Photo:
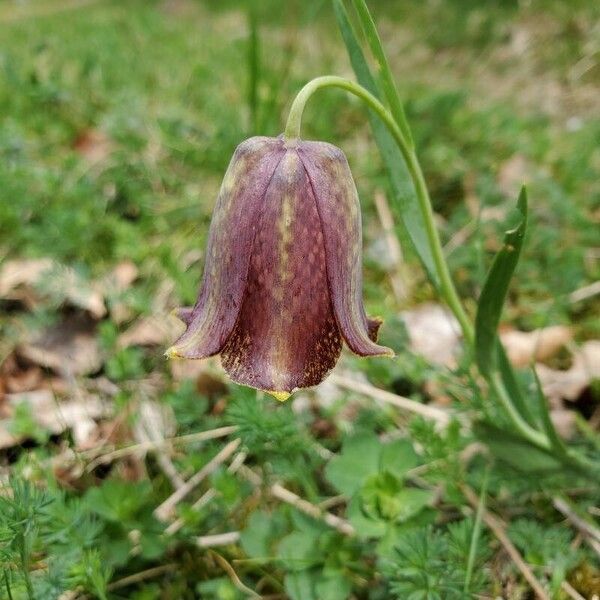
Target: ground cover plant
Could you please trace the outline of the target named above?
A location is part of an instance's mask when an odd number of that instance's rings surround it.
[[[372,3],[374,23],[363,1],[291,3],[283,14],[278,3],[112,2],[7,2],[0,7],[0,362],[0,597],[7,598],[553,598],[595,598],[600,594],[598,507],[599,401],[598,228],[598,11],[595,3]],[[395,350],[396,358],[361,359],[345,352],[332,375],[317,388],[299,391],[285,403],[228,381],[217,361],[166,361],[162,354],[183,329],[169,312],[196,299],[211,211],[232,150],[246,137],[295,131],[308,93],[318,89],[303,113],[302,138],[333,142],[346,152],[360,194],[364,227],[364,294],[368,312],[384,317],[379,342]]]

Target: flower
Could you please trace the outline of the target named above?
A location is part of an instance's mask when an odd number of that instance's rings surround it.
[[[361,220],[358,196],[346,158],[340,149],[327,143],[254,136],[240,144],[234,154],[223,181],[210,226],[203,281],[195,307],[179,309],[176,314],[187,326],[186,331],[165,354],[170,357],[198,359],[220,354],[223,367],[234,382],[267,391],[280,400],[286,400],[294,390],[319,384],[338,361],[343,339],[352,351],[361,356],[394,356],[391,350],[375,343],[381,320],[367,318],[362,299]]]

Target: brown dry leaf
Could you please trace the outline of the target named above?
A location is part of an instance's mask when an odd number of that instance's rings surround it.
[[[45,330],[39,338],[32,342],[21,345],[17,350],[19,355],[36,364],[53,370],[59,374],[67,376],[72,376],[89,374],[99,370],[103,363],[103,359],[95,332],[94,322],[83,314],[67,319]]]
[[[60,293],[71,305],[88,311],[91,315],[97,319],[101,318],[107,313],[104,301],[104,297],[95,284],[84,280],[73,268],[65,266],[60,266],[54,270],[49,274],[52,278],[52,287]]]
[[[53,261],[48,258],[40,259],[18,259],[5,261],[0,268],[0,298],[22,300],[24,291],[18,289],[23,287],[30,288],[39,280],[41,275],[53,268]]]
[[[168,315],[142,318],[135,322],[132,326],[119,336],[117,343],[120,348],[125,348],[131,346],[151,346],[164,345],[170,340],[172,328],[170,326],[170,320]]]
[[[17,406],[23,404],[28,405],[31,416],[39,426],[55,434],[59,434],[68,429],[72,430],[73,437],[77,447],[84,446],[97,427],[95,420],[109,415],[111,410],[109,405],[96,396],[88,396],[83,399],[76,399],[59,402],[53,393],[49,390],[37,390],[37,391],[14,394],[7,394],[8,407],[13,412]],[[22,436],[15,436],[8,430],[6,421],[1,421],[0,426],[0,448],[12,447],[22,441]]]
[[[99,130],[91,128],[81,131],[73,143],[73,148],[88,161],[91,163],[97,163],[106,159],[112,151],[113,145],[109,137],[103,132]]]
[[[137,266],[132,261],[122,261],[107,275],[99,282],[99,286],[107,297],[111,298],[110,309],[111,319],[118,324],[122,323],[130,319],[132,315],[132,310],[126,303],[119,299],[119,296],[129,288],[137,278],[139,273]]]
[[[542,364],[535,365],[544,392],[550,402],[556,405],[562,400],[576,401],[593,380],[600,379],[600,340],[585,342],[574,356],[571,368],[563,371],[552,369]]]
[[[95,285],[84,279],[71,267],[59,264],[48,258],[40,259],[18,259],[6,261],[0,270],[0,298],[22,301],[29,306],[34,305],[39,299],[40,292],[35,288],[42,284],[46,287],[46,291],[56,298],[63,299],[71,305],[88,311],[93,316],[98,319],[106,314],[103,295],[99,292]]]
[[[43,372],[38,366],[20,365],[14,353],[11,353],[0,366],[0,391],[4,391],[8,393],[15,393],[34,390],[40,387],[43,377]]]
[[[575,432],[576,420],[574,411],[565,409],[554,409],[550,411],[550,417],[558,434],[564,439],[571,439]]]
[[[137,266],[131,261],[126,260],[119,263],[102,279],[100,285],[109,293],[119,293],[128,289],[138,277],[139,272]]]
[[[572,340],[572,330],[568,327],[559,325],[539,329],[529,332],[523,332],[515,330],[500,331],[500,337],[511,363],[517,367],[524,367],[536,362],[542,362],[552,357],[563,347]]]
[[[448,309],[438,304],[432,303],[426,303],[399,314],[404,321],[409,335],[412,351],[419,354],[432,363],[454,368],[461,346],[461,333],[459,324]]]

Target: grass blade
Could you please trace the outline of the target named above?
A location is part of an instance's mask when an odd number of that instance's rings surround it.
[[[537,399],[539,416],[540,415],[543,428],[553,448],[557,453],[565,455],[567,454],[567,450],[563,442],[557,433],[549,412],[547,402],[538,376],[535,368],[532,369],[536,385],[535,398]]]
[[[414,147],[412,136],[405,113],[402,102],[399,96],[392,73],[373,19],[366,4],[365,0],[353,0],[354,6],[359,18],[368,45],[378,65],[379,72],[380,76],[381,88],[388,103],[392,114],[399,126],[408,142],[410,147]]]
[[[466,594],[468,594],[470,589],[476,554],[481,532],[482,519],[485,508],[486,495],[489,476],[489,464],[485,471],[475,517],[471,539],[463,589]]]
[[[376,116],[369,112],[369,119],[375,140],[388,173],[394,198],[398,206],[403,225],[415,251],[433,284],[438,287],[438,280],[433,259],[412,181],[409,175],[402,155],[391,135],[383,124]],[[342,0],[333,0],[334,9],[339,28],[348,52],[349,58],[358,82],[375,96],[381,98],[382,93],[379,89],[368,64],[344,6]]]
[[[501,377],[504,386],[514,405],[525,421],[531,426],[535,428],[537,425],[536,421],[528,405],[521,386],[510,363],[503,346],[499,339],[496,339],[496,345],[497,367]]]
[[[515,228],[506,232],[503,247],[496,256],[484,284],[479,300],[475,324],[475,351],[477,363],[482,374],[487,377],[496,366],[497,360],[496,350],[498,325],[508,290],[509,284],[519,259],[527,224],[527,197],[526,190],[523,186],[516,206],[521,214],[521,220]]]

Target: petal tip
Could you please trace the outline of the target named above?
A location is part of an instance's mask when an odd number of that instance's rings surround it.
[[[164,355],[169,359],[176,359],[183,358],[178,352],[176,347],[175,346],[171,346],[165,351]]]
[[[275,399],[282,403],[286,401],[291,395],[291,393],[284,391],[279,391],[265,390],[268,394],[272,395]]]

